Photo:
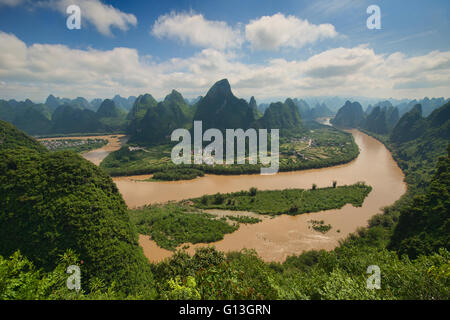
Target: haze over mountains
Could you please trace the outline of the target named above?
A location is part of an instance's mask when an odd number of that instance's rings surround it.
[[[378,134],[386,134],[390,133],[398,126],[404,126],[408,130],[418,133],[424,130],[422,123],[424,121],[422,117],[426,117],[432,114],[436,110],[449,102],[449,99],[439,98],[426,98],[420,101],[415,100],[395,106],[389,101],[381,101],[374,105],[369,105],[364,113],[361,103],[347,101],[342,108],[339,109],[336,115],[330,122],[336,126],[346,128],[360,128]],[[415,122],[418,118],[423,120]]]
[[[347,100],[343,102],[340,97],[288,98],[284,102],[264,103],[258,104],[255,97],[251,97],[249,102],[233,95],[228,79],[223,79],[214,84],[206,94],[193,99],[186,99],[175,89],[161,101],[157,101],[151,94],[147,93],[137,97],[131,96],[127,98],[117,95],[110,99],[94,99],[90,101],[80,96],[74,99],[62,98],[49,95],[44,103],[34,103],[29,99],[19,102],[15,100],[0,100],[0,119],[9,122],[28,133],[34,135],[104,133],[127,133],[131,135],[131,141],[147,143],[157,143],[167,140],[173,130],[177,128],[190,128],[193,120],[202,120],[204,128],[217,128],[222,130],[226,128],[272,128],[289,129],[301,127],[301,120],[313,120],[319,118],[336,116],[333,120],[333,124],[343,127],[360,127],[378,133],[386,133],[393,129],[400,117],[412,109],[417,104],[421,104],[423,115],[426,116],[449,100],[444,98],[425,98],[421,100],[391,100],[378,101],[368,105],[365,112],[360,102]],[[362,99],[366,102],[372,100]],[[341,103],[340,108],[335,107]]]

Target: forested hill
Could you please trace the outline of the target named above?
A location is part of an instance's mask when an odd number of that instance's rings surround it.
[[[0,120],[0,151],[13,150],[20,147],[23,147],[40,152],[47,152],[47,149],[43,145],[33,138],[28,136],[23,132],[15,127],[11,124],[7,122]]]
[[[343,107],[339,109],[336,115],[330,122],[334,125],[340,127],[349,128],[353,128],[357,127],[361,124],[365,117],[364,112],[360,103],[347,101],[346,102]]]
[[[297,106],[295,104],[292,99],[286,99],[285,103],[279,102],[270,104],[270,105],[266,110],[262,118],[258,119],[257,126],[263,128],[296,129],[302,129],[302,121],[300,113]]]
[[[83,277],[84,290],[89,291],[89,283],[95,291],[95,286],[106,286],[112,288],[114,282],[123,293],[131,293],[144,290],[151,294],[154,287],[153,279],[148,262],[139,246],[135,227],[130,222],[125,203],[111,178],[99,168],[75,153],[66,151],[56,152],[42,151],[37,142],[9,124],[0,120],[0,135],[2,139],[0,146],[0,256],[8,257],[18,250],[33,262],[35,266],[46,271],[53,270],[60,262],[63,255],[75,258],[74,264],[80,266]],[[0,285],[0,296],[4,288]],[[1,283],[7,280],[1,277]],[[3,264],[0,273],[4,271]]]
[[[422,188],[428,184],[438,158],[445,155],[447,146],[450,140],[450,101],[443,106],[435,110],[427,117],[423,118],[421,114],[421,106],[417,105],[400,119],[390,135],[387,139],[393,147],[395,157],[400,166],[407,174],[407,181],[412,185]]]
[[[267,108],[262,116],[258,111],[255,98],[251,97],[250,102],[236,97],[232,92],[228,79],[224,79],[217,82],[210,88],[205,96],[200,98],[198,102],[192,106],[188,105],[180,93],[174,90],[161,102],[157,103],[150,94],[138,97],[128,117],[131,121],[127,131],[131,136],[129,142],[144,145],[160,144],[169,142],[171,133],[178,128],[192,129],[193,121],[202,121],[202,129],[216,128],[220,130],[230,129],[267,128],[274,128],[284,130],[302,130],[302,121],[298,108],[292,100],[288,99],[284,102],[273,103]]]
[[[375,133],[382,134],[386,134],[390,132],[397,123],[399,119],[399,113],[397,108],[392,106],[387,107],[377,106],[371,109],[371,111],[360,124],[362,128]]]
[[[339,117],[332,123],[353,123],[354,127],[358,127],[373,135],[385,143],[391,150],[395,159],[405,174],[405,179],[408,185],[408,192],[396,206],[387,212],[396,212],[399,217],[399,221],[390,240],[390,248],[414,258],[422,254],[431,254],[441,248],[450,249],[450,229],[449,172],[450,114],[450,102],[447,102],[426,117],[422,116],[422,106],[418,104],[400,118],[393,128],[389,128],[397,117],[396,108],[385,106],[375,106],[370,113],[359,125],[353,121],[355,115],[349,114],[350,108],[343,108],[338,112],[339,116],[346,116],[345,120]]]
[[[312,109],[309,105],[305,100],[296,98],[292,100],[298,108],[299,111],[302,118],[303,119],[313,120],[318,118],[329,117],[333,116],[334,112],[329,109],[325,103],[316,103],[314,107]]]
[[[99,118],[95,112],[87,109],[80,109],[67,104],[58,107],[55,111],[52,116],[51,125],[51,129],[48,131],[40,134],[59,133],[67,134],[72,133],[89,133],[104,132],[104,128]]]
[[[389,247],[399,252],[399,254],[406,254],[411,257],[415,258],[421,255],[427,255],[437,251],[441,248],[445,248],[450,251],[450,143],[447,148],[447,155],[439,159],[435,173],[429,185],[428,190],[425,194],[416,196],[409,207],[402,208],[399,221],[391,240]]]
[[[125,117],[135,98],[131,96],[127,99],[117,96],[112,100],[108,99],[95,99],[89,102],[84,98],[80,97],[73,99],[61,98],[50,95],[44,104],[34,103],[28,99],[20,102],[13,100],[0,100],[0,119],[11,123],[15,126],[29,134],[38,135],[90,133],[124,132],[127,124]],[[109,106],[106,108],[115,109],[112,114],[106,115],[103,110],[98,110],[105,103]]]
[[[256,111],[254,106],[250,106],[246,100],[237,98],[231,91],[231,86],[226,78],[215,83],[209,90],[204,98],[203,98],[197,103],[196,110],[193,120],[199,120],[203,122],[203,127],[205,130],[209,128],[216,128],[220,130],[224,130],[228,128],[240,128],[245,129],[250,128],[256,119]]]
[[[395,159],[405,174],[405,179],[408,185],[408,193],[395,208],[398,209],[399,221],[390,240],[389,248],[396,251],[400,254],[406,254],[412,258],[437,252],[441,247],[450,250],[450,177],[449,173],[450,165],[450,101],[436,109],[427,117],[423,118],[421,105],[417,105],[411,110],[403,115],[389,135],[375,135],[389,146]]]
[[[169,141],[171,132],[178,128],[189,128],[192,120],[192,107],[187,104],[185,100],[179,92],[173,90],[171,94],[167,95],[163,101],[158,103],[149,95],[139,97],[132,109],[133,114],[130,125],[128,127],[127,132],[131,135],[130,142],[142,144],[155,144]]]
[[[71,152],[38,152],[32,149],[35,141],[10,125],[0,122],[5,142],[20,142],[23,146],[0,149],[0,280],[0,298],[5,299],[267,299],[435,299],[449,300],[449,238],[449,180],[450,156],[440,159],[430,184],[414,202],[400,201],[369,220],[369,227],[359,229],[333,250],[307,251],[302,254],[288,257],[284,263],[266,263],[253,251],[229,252],[225,254],[210,247],[199,249],[192,257],[185,252],[178,252],[161,263],[149,264],[138,245],[136,228],[131,224],[123,201],[111,179],[98,168]],[[423,136],[413,140],[429,137],[448,137],[448,105],[425,119],[431,126]],[[80,265],[82,274],[82,292],[67,290],[67,265]],[[380,267],[382,276],[381,289],[367,290],[367,266],[375,264]],[[422,165],[405,160],[406,165],[411,164],[407,178]],[[396,155],[398,145],[390,144]]]

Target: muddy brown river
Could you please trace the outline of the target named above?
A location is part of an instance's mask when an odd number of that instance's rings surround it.
[[[189,181],[171,182],[154,182],[140,181],[150,176],[138,176],[114,178],[116,184],[128,206],[132,208],[147,204],[198,197],[204,194],[211,194],[247,190],[251,187],[256,187],[261,190],[269,190],[291,188],[310,188],[314,182],[318,187],[329,187],[335,179],[339,185],[352,184],[362,180],[374,188],[359,209],[349,204],[340,209],[292,216],[285,215],[264,219],[261,223],[250,225],[242,225],[236,232],[226,235],[223,240],[210,244],[222,251],[233,251],[245,248],[255,249],[264,261],[283,261],[288,255],[299,254],[305,250],[316,249],[332,250],[339,242],[360,227],[366,226],[369,218],[380,212],[382,207],[391,205],[405,193],[404,175],[384,145],[375,139],[357,130],[350,130],[360,149],[360,155],[353,161],[347,164],[328,168],[291,172],[283,172],[272,176],[252,175],[223,176],[217,175],[209,175]],[[172,252],[160,248],[147,236],[140,235],[140,243],[149,260],[155,262],[170,256]],[[324,220],[325,224],[332,224],[332,229],[324,234],[314,231],[310,226],[309,220]],[[188,252],[193,253],[195,248],[207,244],[196,244],[189,247]]]

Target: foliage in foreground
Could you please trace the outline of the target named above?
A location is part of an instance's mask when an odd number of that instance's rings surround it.
[[[439,160],[435,174],[431,182],[427,193],[415,196],[411,205],[400,210],[400,218],[390,243],[389,247],[396,250],[401,254],[407,254],[411,257],[416,257],[420,254],[429,254],[436,251],[440,248],[445,248],[450,251],[450,146],[449,144],[447,157],[443,157]]]
[[[74,250],[84,262],[85,279],[98,278],[110,285],[114,282],[123,290],[128,292],[151,288],[153,282],[148,263],[138,243],[135,227],[130,221],[126,205],[111,178],[94,165],[72,152],[47,152],[39,153],[29,148],[16,148],[11,150],[0,150],[0,255],[9,256],[18,250],[38,267],[50,272],[55,268],[60,255],[70,249]]]
[[[428,299],[450,300],[450,254],[448,250],[431,245],[427,256],[416,250],[413,257],[385,249],[396,229],[397,220],[411,211],[411,229],[407,228],[407,235],[415,235],[414,222],[420,222],[420,226],[440,241],[445,234],[445,215],[448,202],[444,198],[434,197],[448,189],[448,166],[439,165],[435,177],[438,181],[428,189],[429,195],[425,195],[416,205],[403,200],[390,207],[384,209],[384,213],[373,217],[369,223],[369,228],[361,228],[333,251],[309,251],[297,256],[290,257],[283,263],[265,263],[252,251],[233,252],[226,255],[211,248],[202,248],[191,257],[185,253],[180,252],[160,263],[151,265],[156,282],[157,298],[164,299]],[[63,274],[67,263],[52,270],[38,270],[25,258],[18,256],[8,259],[0,258],[0,298],[5,299],[120,299],[129,298],[136,299],[154,297],[150,288],[140,288],[135,295],[127,296],[116,292],[124,288],[111,285],[101,286],[102,280],[92,277],[88,284],[89,293],[82,292],[78,294],[68,291],[65,286]],[[379,265],[381,272],[381,289],[376,290],[367,289],[366,284],[369,276],[366,272],[368,265]],[[416,209],[422,204],[426,214],[422,217]],[[10,170],[14,170],[14,164],[10,162],[2,162]],[[79,258],[72,258],[71,263],[77,262]],[[17,201],[24,199],[17,197]]]
[[[349,242],[341,247],[330,252],[324,251],[309,251],[299,256],[290,257],[283,263],[264,263],[253,250],[246,250],[225,254],[210,247],[201,248],[192,256],[180,251],[164,261],[151,266],[156,282],[157,299],[250,299],[254,300],[271,299],[322,299],[326,300],[343,299],[450,299],[449,289],[450,283],[450,253],[444,249],[429,256],[421,256],[412,261],[406,256],[399,258],[394,252],[370,246],[361,247],[354,243]],[[65,268],[77,258],[67,254],[53,271],[46,273],[34,268],[33,264],[17,252],[9,259],[0,258],[0,299],[146,299],[154,297],[145,290],[131,296],[118,293],[116,286],[105,286],[98,278],[88,283],[89,293],[83,290],[78,292],[67,290]],[[370,275],[366,272],[368,265],[379,265],[381,273],[381,289],[367,289],[367,281]]]

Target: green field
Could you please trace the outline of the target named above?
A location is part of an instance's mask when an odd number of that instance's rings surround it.
[[[218,241],[223,239],[224,234],[231,233],[238,229],[238,224],[234,223],[230,224],[225,217],[217,219],[214,215],[201,212],[200,210],[185,205],[177,204],[168,204],[164,205],[152,205],[139,209],[130,211],[131,221],[136,225],[137,229],[140,234],[148,235],[161,247],[170,250],[175,250],[178,245],[185,243],[208,243]]]
[[[275,215],[280,214],[288,214],[292,215],[339,208],[348,203],[357,206],[361,206],[365,198],[372,188],[361,183],[356,185],[311,190],[293,189],[270,191],[257,191],[254,187],[250,190],[227,194],[217,194],[175,203],[152,205],[129,211],[131,219],[140,234],[149,235],[160,247],[170,250],[174,250],[183,243],[208,243],[222,240],[225,234],[234,232],[239,228],[239,224],[249,224],[260,223],[262,219],[243,215],[235,216],[227,215],[222,217],[204,212],[199,209],[215,209],[249,211],[261,214]],[[319,224],[313,226],[314,230],[321,232],[327,232],[331,227]]]
[[[248,191],[243,191],[225,194],[205,195],[198,198],[192,199],[195,207],[203,209],[220,209],[225,210],[248,211],[263,214],[274,215],[285,214],[294,215],[311,212],[340,208],[349,203],[355,206],[361,206],[365,198],[373,188],[362,183],[358,183],[348,186],[332,187],[308,190],[300,189],[294,189],[259,191],[253,188]]]
[[[351,134],[326,126],[315,124],[305,133],[280,137],[280,164],[279,171],[291,171],[327,167],[346,163],[356,158],[360,151]],[[130,152],[128,144],[124,146],[119,150],[108,155],[101,164],[102,168],[112,176],[120,176],[146,174],[161,172],[166,173],[158,176],[157,180],[174,180],[191,179],[201,174],[185,174],[181,171],[173,170],[178,169],[194,168],[204,173],[221,174],[233,174],[260,173],[261,164],[223,165],[175,165],[171,160],[171,152],[173,143],[142,148]]]

